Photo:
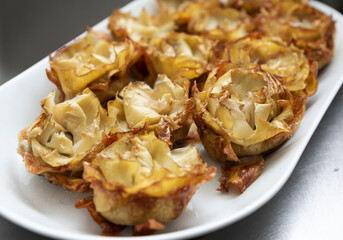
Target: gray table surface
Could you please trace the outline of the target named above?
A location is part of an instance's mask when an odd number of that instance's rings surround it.
[[[314,134],[289,180],[276,196],[256,212],[236,223],[204,236],[197,238],[202,240],[217,239],[343,239],[343,107],[343,88],[341,88]],[[128,0],[104,0],[100,1],[90,0],[62,0],[58,1],[36,0],[27,1],[13,0],[0,0],[0,84],[10,79],[84,31],[86,26],[92,26],[110,14],[112,10],[129,2]],[[0,216],[0,239],[50,239],[24,229],[8,221]],[[325,1],[336,9],[343,9],[343,1]]]

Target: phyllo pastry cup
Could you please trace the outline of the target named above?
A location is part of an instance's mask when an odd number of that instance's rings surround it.
[[[293,97],[291,93],[270,73],[259,69],[241,66],[226,62],[222,62],[210,74],[205,84],[203,92],[199,92],[195,84],[194,89],[195,109],[193,118],[198,128],[199,135],[204,146],[211,156],[222,161],[239,161],[239,157],[248,156],[259,155],[270,151],[283,143],[286,139],[290,138],[298,127],[304,114],[306,99]]]
[[[104,148],[105,135],[109,133],[114,121],[107,115],[106,110],[102,108],[98,99],[88,88],[74,98],[58,104],[54,103],[54,91],[49,94],[48,97],[41,102],[42,110],[41,114],[31,125],[24,129],[19,134],[19,146],[18,151],[24,159],[28,172],[36,174],[45,174],[49,181],[62,185],[65,188],[77,192],[85,192],[89,190],[87,182],[82,179],[83,161],[89,161],[94,153]]]
[[[287,1],[293,3],[291,2],[298,3],[304,3],[304,4],[308,3],[308,0],[226,0],[223,5],[235,8],[246,12],[250,15],[254,16],[261,12],[262,9],[268,9],[272,8],[277,4],[281,2]]]
[[[115,38],[122,39],[128,38],[136,43],[142,46],[148,44],[151,39],[156,38],[163,38],[169,33],[174,31],[175,24],[172,18],[169,14],[163,14],[155,16],[149,15],[144,8],[139,16],[140,17],[135,17],[129,13],[123,13],[118,10],[114,11],[110,17],[108,28],[112,33]]]
[[[205,37],[193,35],[189,35],[184,33],[170,33],[164,38],[156,38],[151,41],[146,51],[146,62],[148,70],[151,76],[154,77],[158,74],[166,74],[169,78],[173,78],[177,76],[182,76],[188,79],[194,79],[199,77],[210,70],[215,60],[214,50],[217,42],[205,38]]]
[[[267,11],[263,11],[260,20],[260,30],[269,36],[278,37],[285,41],[294,43],[298,47],[304,50],[305,54],[310,58],[317,61],[320,69],[330,61],[334,53],[334,45],[335,23],[331,16],[328,16],[317,9],[306,4],[287,2],[281,2],[274,7]]]
[[[216,171],[215,167],[211,167],[207,168],[207,164],[203,162],[197,150],[194,146],[190,145],[186,147],[170,150],[168,144],[157,138],[153,132],[148,133],[138,132],[116,133],[116,139],[113,143],[96,155],[95,159],[90,163],[84,163],[84,179],[89,181],[94,192],[93,199],[96,211],[109,221],[115,224],[122,225],[135,225],[145,223],[152,219],[161,223],[165,223],[177,218],[186,207],[191,198],[200,185],[212,179]]]
[[[143,82],[138,81],[130,84],[122,90],[116,99],[108,103],[108,111],[111,118],[116,119],[114,126],[111,130],[111,133],[126,131],[146,126],[149,130],[154,130],[158,136],[171,144],[186,137],[191,123],[191,116],[194,104],[193,99],[189,97],[189,81],[184,78],[178,78],[174,80],[170,80],[166,75],[159,75],[156,80],[153,88]]]
[[[304,55],[303,51],[296,47],[292,44],[288,45],[284,41],[258,36],[248,37],[234,43],[225,45],[223,60],[230,60],[231,63],[254,67],[259,67],[263,70],[267,71],[277,76],[284,86],[288,88],[293,95],[301,97],[309,97],[315,94],[318,85],[317,74],[317,62],[309,59]]]
[[[250,33],[256,30],[256,25],[252,17],[251,17],[245,13],[232,8],[222,8],[218,6],[216,7],[200,8],[198,13],[189,21],[188,26],[188,32],[192,34],[197,34],[213,40],[219,40],[219,42],[223,43],[237,40],[248,35]]]
[[[100,32],[95,32],[90,29],[86,36],[67,46],[60,49],[52,56],[50,56],[50,62],[51,70],[47,70],[48,77],[58,88],[62,92],[60,101],[71,99],[78,93],[82,91],[87,87],[98,92],[100,97],[106,100],[114,96],[123,86],[127,85],[128,81],[126,74],[127,67],[131,64],[133,58],[135,57],[136,51],[132,42],[128,40],[118,42],[112,40],[110,36]]]
[[[211,8],[216,7],[220,7],[221,5],[220,0],[157,0],[160,10],[160,14],[170,14],[173,18],[174,22],[178,25],[178,28],[182,28],[183,26],[188,24],[194,17],[198,15],[200,11]]]

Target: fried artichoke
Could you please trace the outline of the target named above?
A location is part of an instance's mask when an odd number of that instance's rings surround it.
[[[121,91],[120,95],[115,100],[108,102],[108,110],[110,118],[117,119],[111,131],[113,133],[126,131],[147,126],[148,129],[153,130],[157,133],[159,137],[163,139],[167,142],[174,142],[185,138],[188,132],[191,122],[191,114],[193,107],[193,99],[188,97],[189,89],[189,81],[183,78],[179,78],[172,81],[165,75],[159,75],[155,83],[154,88],[150,88],[146,83],[140,82],[131,83]]]
[[[149,16],[147,12],[143,8],[143,10],[138,18],[134,17],[129,13],[123,13],[118,10],[114,11],[110,17],[108,28],[116,38],[124,39],[125,38],[129,38],[136,43],[143,46],[147,45],[151,39],[156,38],[163,38],[169,33],[174,31],[175,25],[173,21],[171,16],[167,14],[163,14],[156,16]]]
[[[190,4],[194,2],[196,2],[199,0],[157,0],[157,2],[162,13],[163,12],[167,12],[174,13],[178,11],[184,7],[186,5]]]
[[[218,40],[221,42],[225,42],[234,41],[241,38],[246,36],[252,32],[256,29],[255,23],[252,18],[248,15],[235,9],[231,8],[212,7],[210,8],[202,8],[190,21],[188,25],[188,31],[193,34],[201,35],[214,40]]]
[[[204,10],[205,9],[209,9],[213,7],[219,7],[221,3],[217,0],[161,0],[157,0],[159,5],[161,14],[165,14],[166,13],[170,14],[173,18],[174,22],[178,25],[179,28],[182,28],[183,26],[188,24],[191,20],[192,19],[199,14],[199,12]]]
[[[264,70],[276,75],[281,82],[290,90],[293,95],[301,97],[310,97],[316,92],[318,84],[317,77],[317,62],[310,60],[304,55],[303,51],[299,49],[292,44],[288,46],[285,42],[279,41],[263,37],[258,37],[254,38],[245,38],[233,44],[226,45],[224,53],[224,60],[230,60],[232,63],[254,67],[259,66]]]
[[[204,91],[200,93],[194,85],[195,105],[194,120],[197,126],[202,143],[211,156],[222,161],[239,161],[238,157],[263,154],[277,147],[287,139],[290,138],[299,125],[304,113],[306,99],[293,97],[289,91],[271,74],[262,70],[236,65],[226,62],[222,62],[209,75],[204,87]]]
[[[49,94],[48,97],[41,102],[42,110],[41,114],[31,125],[24,129],[19,134],[19,146],[18,151],[24,159],[26,168],[30,173],[39,174],[44,174],[50,182],[61,184],[66,189],[78,192],[84,192],[88,190],[88,185],[81,178],[83,168],[82,161],[88,161],[94,152],[99,151],[103,148],[104,134],[108,134],[114,122],[107,114],[105,109],[103,109],[97,97],[89,89],[85,89],[81,94],[70,100],[57,104],[54,101],[54,91]]]
[[[293,42],[295,46],[304,50],[306,56],[318,62],[319,69],[326,65],[331,59],[333,57],[334,47],[335,23],[332,18],[320,11],[306,4],[287,2],[281,2],[268,11],[263,11],[263,16],[260,20],[260,30],[269,36],[275,37],[279,37],[283,40],[289,42]]]
[[[106,34],[89,30],[87,36],[70,45],[62,48],[55,53],[53,57],[50,56],[50,62],[51,70],[47,70],[48,77],[58,88],[64,96],[63,100],[67,100],[72,98],[87,87],[97,90],[103,90],[112,91],[112,97],[127,84],[127,77],[123,76],[135,53],[135,49],[132,43],[128,40],[121,42],[112,41],[110,37]]]
[[[229,0],[225,1],[225,6],[229,6],[237,9],[246,11],[247,13],[251,15],[255,15],[258,13],[260,13],[261,9],[268,9],[272,8],[277,4],[283,1],[284,2],[286,1],[300,3],[308,3],[308,0]]]
[[[170,33],[164,38],[156,38],[152,40],[146,52],[146,59],[148,71],[150,72],[151,76],[155,76],[158,74],[166,74],[169,78],[173,78],[177,76],[182,76],[188,79],[193,79],[199,77],[203,74],[211,69],[212,64],[215,60],[214,55],[215,42],[207,39],[201,36],[190,35],[183,33]]]
[[[84,162],[84,179],[89,181],[94,192],[93,200],[98,213],[111,222],[120,225],[134,225],[146,223],[150,218],[162,223],[168,222],[178,217],[185,207],[199,186],[203,183],[212,179],[216,170],[215,167],[207,167],[206,163],[203,163],[197,150],[194,146],[190,145],[186,147],[175,149],[171,151],[167,143],[157,138],[153,132],[148,133],[150,134],[126,132],[127,133],[117,133],[116,141],[99,153],[91,163]]]

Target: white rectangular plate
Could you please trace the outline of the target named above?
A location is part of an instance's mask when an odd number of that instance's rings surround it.
[[[17,144],[17,135],[19,131],[30,124],[40,114],[40,107],[39,103],[54,87],[48,80],[45,74],[45,69],[49,68],[48,57],[44,59],[0,87],[0,108],[2,114],[0,128],[1,137],[0,142],[1,163],[0,174],[0,214],[18,225],[33,231],[50,237],[70,239],[104,239],[100,234],[100,229],[86,210],[79,210],[74,207],[76,200],[82,198],[83,195],[68,192],[57,186],[50,184],[42,177],[27,173],[21,158],[16,152]],[[263,174],[241,195],[227,194],[216,191],[218,184],[218,177],[200,187],[192,199],[187,208],[178,219],[168,224],[165,230],[148,237],[125,237],[125,239],[171,239],[195,237],[228,225],[252,213],[268,201],[278,192],[288,179],[317,126],[340,87],[343,80],[343,44],[343,18],[341,14],[333,9],[318,2],[311,2],[312,5],[332,16],[336,21],[336,53],[330,64],[319,74],[319,84],[318,93],[308,101],[305,116],[295,135],[280,148],[268,156]],[[147,7],[149,12],[157,9],[154,0],[137,0],[124,7],[123,11],[129,11],[137,15],[143,7]],[[211,159],[199,143],[198,147],[204,160],[220,169],[219,165]],[[107,18],[94,27],[95,30],[106,31]],[[125,232],[121,235],[130,236],[130,232]]]

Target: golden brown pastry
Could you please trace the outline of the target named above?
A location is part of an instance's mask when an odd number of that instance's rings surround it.
[[[248,37],[232,44],[227,44],[225,47],[223,59],[226,60],[230,60],[232,63],[242,65],[254,67],[259,67],[263,70],[267,71],[277,76],[284,86],[288,88],[293,95],[300,97],[309,97],[315,94],[318,85],[318,81],[316,77],[317,73],[317,62],[310,60],[304,55],[303,51],[299,49],[292,44],[288,45],[283,41],[272,39],[265,37],[256,36],[254,37]]]
[[[83,169],[82,162],[90,159],[93,153],[102,149],[104,144],[105,139],[103,134],[108,134],[114,122],[107,114],[105,109],[102,108],[98,99],[88,88],[74,98],[58,104],[54,102],[54,91],[49,94],[48,97],[41,102],[42,110],[41,114],[31,125],[24,129],[19,134],[19,146],[18,151],[24,159],[26,168],[30,173],[39,174],[44,174],[51,182],[59,184],[69,190],[80,192],[85,192],[89,190],[88,185],[81,177]]]
[[[306,56],[318,62],[319,70],[330,61],[333,56],[334,48],[335,23],[331,17],[318,10],[317,9],[306,4],[287,2],[281,2],[267,11],[264,11],[260,20],[260,30],[269,36],[274,37],[278,37],[287,42],[293,42],[295,46],[304,50]]]
[[[226,192],[230,191],[234,192],[243,193],[262,173],[264,166],[264,157],[257,155],[259,156],[254,156],[244,157],[240,159],[241,163],[239,164],[233,164],[223,165],[221,169],[222,171],[222,176],[219,178],[220,186],[217,190],[219,191]]]
[[[185,138],[188,132],[191,122],[191,114],[193,107],[193,99],[188,98],[189,88],[189,82],[183,78],[179,78],[172,81],[165,75],[159,75],[155,83],[153,88],[142,82],[138,82],[131,83],[123,89],[116,99],[108,103],[108,111],[111,118],[116,119],[114,126],[111,130],[111,133],[127,131],[132,129],[141,128],[145,126],[150,130],[154,130],[159,136],[167,142],[174,142]]]
[[[129,13],[123,13],[118,10],[114,11],[110,17],[108,28],[112,33],[115,37],[121,39],[128,38],[140,45],[146,45],[151,39],[156,38],[163,38],[169,33],[174,31],[175,25],[172,18],[169,14],[163,14],[155,16],[150,16],[143,8],[143,10],[138,18],[134,17]]]
[[[93,31],[90,29],[85,37],[69,45],[58,50],[50,59],[51,70],[47,70],[47,74],[50,80],[58,87],[62,94],[61,101],[71,99],[78,93],[82,91],[87,87],[91,89],[97,90],[104,100],[113,97],[117,92],[129,82],[125,74],[127,68],[135,54],[135,49],[133,45],[130,41],[116,42],[111,40],[110,36],[103,33]],[[106,90],[106,93],[101,92],[100,90]]]
[[[209,167],[203,162],[196,148],[192,145],[182,148],[171,150],[167,143],[157,138],[153,132],[146,134],[144,132],[139,133],[135,132],[117,133],[117,140],[102,151],[98,153],[92,163],[85,163],[84,178],[91,183],[91,187],[94,191],[94,195],[93,199],[96,211],[112,223],[120,225],[136,225],[144,223],[152,219],[161,223],[166,223],[178,217],[185,208],[194,193],[201,184],[212,179],[215,171],[215,167]]]
[[[237,40],[248,35],[250,33],[256,30],[256,26],[255,23],[251,17],[243,12],[237,10],[232,8],[228,8],[214,7],[212,6],[208,8],[201,8],[198,13],[189,21],[188,26],[188,32],[192,34],[198,34],[213,40],[217,40],[223,43]]]
[[[216,0],[157,0],[157,1],[159,5],[161,14],[170,14],[172,17],[174,21],[178,26],[180,28],[181,26],[181,28],[189,22],[202,11],[205,9],[209,9],[215,7],[220,7],[220,1]]]
[[[190,35],[183,33],[170,33],[164,38],[156,38],[151,41],[146,53],[146,61],[148,70],[151,76],[155,76],[158,74],[165,74],[170,78],[174,78],[177,76],[181,76],[191,80],[199,77],[210,70],[215,60],[214,51],[216,43],[201,36]]]
[[[227,0],[225,1],[224,2],[225,6],[229,6],[240,10],[246,11],[248,14],[253,15],[260,13],[261,9],[269,9],[274,7],[278,3],[287,1],[293,3],[291,2],[300,3],[308,3],[308,0]]]
[[[259,155],[265,153],[277,147],[287,139],[291,137],[299,125],[304,113],[306,99],[298,98],[293,97],[289,91],[283,87],[281,83],[271,74],[262,70],[236,65],[226,62],[221,62],[209,75],[204,87],[204,91],[200,93],[194,86],[195,107],[194,120],[197,126],[202,143],[211,156],[222,161],[239,161],[240,156]]]

